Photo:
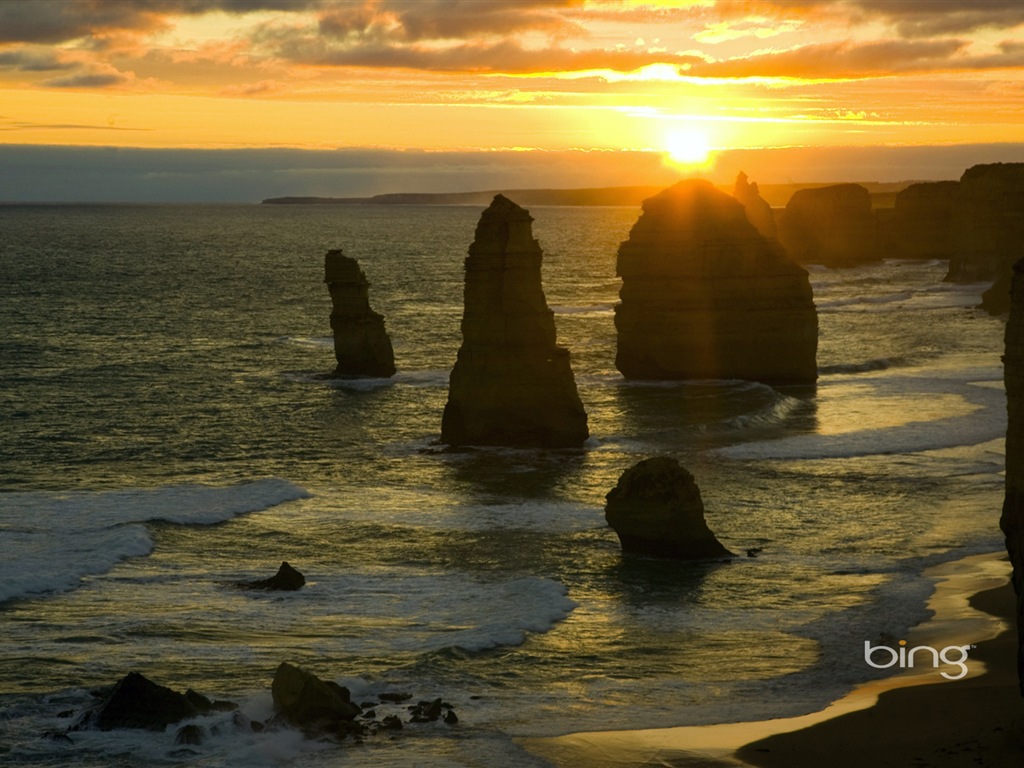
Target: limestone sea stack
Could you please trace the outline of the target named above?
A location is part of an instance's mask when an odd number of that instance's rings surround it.
[[[966,170],[960,180],[957,199],[953,213],[953,236],[954,252],[946,279],[958,282],[992,281],[1009,275],[1013,264],[1024,256],[1024,163],[998,163],[974,166]]]
[[[718,540],[706,524],[702,497],[693,476],[674,459],[669,457],[654,457],[639,462],[621,475],[615,488],[607,494],[605,513],[607,522],[617,532],[623,552],[676,559],[720,559],[734,556]]]
[[[577,391],[568,350],[557,346],[553,312],[548,308],[541,282],[542,249],[532,235],[532,218],[526,210],[499,194],[481,215],[465,264],[464,312],[461,326],[463,341],[450,377],[449,396],[442,418],[441,441],[452,446],[479,445],[552,448],[581,446],[588,436],[587,417]]]
[[[384,324],[384,318],[370,308],[368,293],[369,284],[357,261],[344,255],[341,249],[327,251],[324,262],[325,278],[332,302],[331,322],[337,366],[333,374],[338,377],[360,376],[373,377],[391,377],[396,371],[392,345]]]
[[[847,266],[883,258],[876,234],[875,219],[868,190],[859,184],[839,184],[825,187],[802,189],[792,195],[778,222],[779,240],[793,259],[800,263],[811,263],[834,267]]]
[[[912,183],[896,195],[891,220],[886,224],[885,251],[890,258],[913,259],[950,259],[954,254],[952,225],[959,186],[957,181]]]
[[[749,221],[742,204],[704,180],[682,181],[643,202],[643,212],[618,252],[617,273],[622,279],[621,302],[616,308],[617,347],[616,366],[627,379],[746,379],[772,383],[810,383],[816,381],[817,317],[807,271],[790,259],[777,241],[763,237]]]
[[[1006,440],[1005,495],[1000,522],[1012,566],[1012,580],[1017,600],[1018,666],[1021,692],[1024,696],[1024,261],[1018,261],[1013,268],[1011,307],[1005,331],[1004,377],[1007,400],[1007,413],[1008,419]]]
[[[778,235],[774,214],[770,205],[760,196],[758,184],[754,182],[749,182],[747,174],[741,171],[738,175],[734,185],[733,195],[744,207],[748,219],[763,237],[774,238]]]

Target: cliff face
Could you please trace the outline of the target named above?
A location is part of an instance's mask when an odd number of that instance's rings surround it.
[[[357,376],[390,377],[395,373],[393,348],[385,329],[383,317],[370,308],[368,297],[368,281],[355,259],[344,256],[340,249],[328,251],[325,257],[325,276],[332,302],[331,322],[337,365],[334,376]]]
[[[953,220],[959,189],[959,181],[943,181],[912,184],[897,194],[891,218],[886,224],[885,241],[887,257],[896,258],[949,259],[954,255],[953,230]]]
[[[960,181],[958,198],[953,214],[953,239],[954,252],[946,279],[958,282],[992,281],[1009,275],[1012,265],[1024,255],[1024,163],[976,165],[964,172]]]
[[[760,195],[758,184],[754,182],[749,182],[746,174],[741,171],[738,175],[734,185],[733,195],[744,207],[747,218],[763,237],[774,238],[778,235],[774,214],[771,207]]]
[[[622,279],[621,302],[616,308],[615,322],[618,333],[616,365],[627,379],[705,379],[740,378],[776,383],[804,383],[816,381],[817,318],[807,272],[788,257],[777,242],[762,237],[748,220],[742,204],[703,180],[686,180],[643,202],[643,213],[618,251],[617,272]]]
[[[830,266],[847,266],[881,258],[870,195],[867,189],[857,184],[841,184],[826,187],[798,190],[790,199],[778,222],[779,240],[793,259],[800,263],[812,263]]]
[[[1024,260],[1013,267],[1011,308],[1005,331],[1004,375],[1007,400],[1008,421],[1006,443],[1005,495],[1000,524],[1006,539],[1006,545],[1013,568],[1012,580],[1017,597],[1018,663],[1021,691],[1024,696]]]
[[[541,283],[542,251],[532,234],[530,213],[499,194],[481,216],[465,265],[464,313],[462,323],[463,342],[450,377],[449,397],[443,413],[441,441],[450,445],[495,445],[537,447],[579,447],[588,438],[587,417],[577,392],[568,350],[557,346],[553,313],[547,306]]]

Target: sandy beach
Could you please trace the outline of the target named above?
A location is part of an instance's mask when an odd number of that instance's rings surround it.
[[[1016,630],[1010,624],[1014,598],[1009,582],[1009,565],[1003,552],[968,557],[928,571],[937,586],[928,606],[935,612],[931,620],[913,629],[908,637],[909,645],[971,645],[967,675],[958,680],[946,680],[931,670],[912,670],[861,685],[820,712],[793,718],[697,727],[568,734],[557,738],[524,740],[524,746],[559,766],[597,768],[656,766],[756,766],[760,768],[816,768],[826,763],[837,768],[873,766],[950,768],[964,766],[994,768],[1024,765],[1024,698],[1020,697],[1015,668]]]

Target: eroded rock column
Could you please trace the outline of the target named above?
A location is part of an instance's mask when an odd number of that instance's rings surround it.
[[[391,377],[396,371],[392,344],[386,331],[383,316],[373,311],[370,306],[368,296],[369,283],[356,260],[345,256],[340,249],[327,251],[325,258],[325,276],[332,302],[332,312],[330,318],[337,364],[334,375],[340,377],[348,376]]]

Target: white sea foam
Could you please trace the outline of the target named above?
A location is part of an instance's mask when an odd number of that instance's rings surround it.
[[[162,521],[185,525],[209,525],[310,495],[303,488],[284,480],[268,478],[226,487],[180,485],[157,488],[57,495],[38,492],[18,492],[0,496],[0,546],[5,555],[0,564],[0,602],[15,598],[74,589],[83,576],[105,573],[122,559],[150,554],[153,543],[145,522]]]

